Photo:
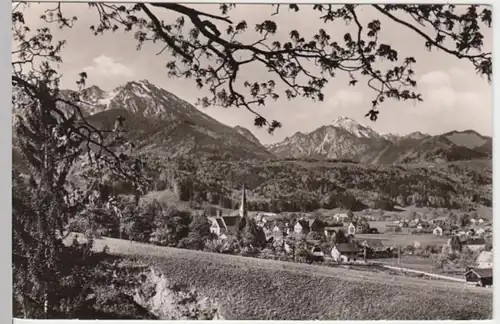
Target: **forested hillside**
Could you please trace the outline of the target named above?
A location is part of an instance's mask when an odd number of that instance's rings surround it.
[[[150,188],[153,191],[172,190],[181,201],[189,201],[219,205],[226,208],[235,208],[239,203],[239,195],[243,182],[248,189],[249,209],[275,212],[292,211],[309,211],[321,208],[331,209],[336,207],[358,210],[368,207],[372,208],[391,209],[394,205],[405,206],[413,205],[418,206],[470,209],[478,205],[491,206],[492,196],[491,192],[492,182],[491,164],[481,161],[451,163],[435,166],[411,165],[378,166],[343,162],[293,161],[226,161],[214,159],[201,159],[192,157],[180,159],[158,159],[150,163],[151,175],[154,180]]]

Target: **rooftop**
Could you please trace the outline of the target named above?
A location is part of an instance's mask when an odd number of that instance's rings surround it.
[[[493,270],[490,268],[481,269],[479,268],[474,268],[466,272],[466,274],[472,272],[473,272],[481,278],[492,278],[493,276]]]
[[[340,253],[356,253],[361,251],[361,249],[354,243],[338,243],[340,244],[336,244],[335,246]]]

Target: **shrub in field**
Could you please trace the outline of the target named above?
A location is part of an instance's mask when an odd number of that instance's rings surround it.
[[[240,252],[240,246],[237,239],[236,238],[232,236],[228,236],[227,239],[221,240],[223,239],[213,239],[206,242],[204,250],[208,252],[222,253],[229,254],[236,254]]]
[[[177,210],[176,208],[166,207],[157,214],[155,216],[155,230],[152,232],[150,241],[152,243],[164,246],[176,246],[182,238],[186,237],[189,233],[189,227],[192,219],[189,212]]]
[[[404,247],[403,246],[402,252],[405,254],[410,254],[410,255],[414,254],[414,253],[416,249],[415,245],[413,244],[409,244]]]
[[[202,250],[206,247],[205,246],[206,239],[200,236],[199,234],[195,233],[189,233],[187,237],[182,238],[177,245],[177,247],[186,249],[197,250]]]
[[[158,202],[154,201],[150,203],[145,203],[138,206],[131,202],[123,201],[121,203],[123,207],[121,212],[122,214],[122,223],[124,236],[131,240],[141,242],[150,242],[151,236],[155,229],[155,224],[154,222],[156,214],[161,212],[161,206]]]
[[[308,241],[321,241],[325,239],[324,235],[321,233],[314,231],[312,231],[308,233],[307,238]]]

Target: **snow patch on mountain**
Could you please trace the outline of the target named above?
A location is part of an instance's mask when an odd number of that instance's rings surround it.
[[[377,138],[381,136],[378,133],[369,127],[365,125],[359,123],[350,118],[346,117],[338,117],[332,124],[333,127],[341,128],[352,134],[357,137],[362,138]]]

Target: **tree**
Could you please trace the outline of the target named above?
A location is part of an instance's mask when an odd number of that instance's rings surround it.
[[[313,241],[317,240],[320,241],[324,240],[324,235],[321,233],[314,231],[312,231],[308,233],[307,238],[308,241]]]
[[[199,250],[203,250],[207,241],[214,238],[210,230],[211,225],[207,217],[203,214],[199,215],[195,215],[192,220],[189,226],[189,233],[187,237],[181,239],[178,244],[178,247]]]
[[[155,225],[155,229],[151,235],[150,242],[156,244],[164,246],[177,246],[180,240],[188,236],[189,232],[189,228],[191,221],[191,215],[188,211],[179,210],[173,207],[163,206],[162,207],[161,211],[156,214],[154,223]]]
[[[13,224],[13,254],[16,262],[14,276],[16,281],[21,274],[26,277],[30,288],[24,287],[21,293],[26,317],[51,317],[58,307],[55,292],[59,284],[56,280],[60,264],[59,257],[64,249],[61,239],[67,235],[67,226],[71,217],[90,209],[89,218],[108,206],[101,191],[105,181],[115,177],[133,182],[138,194],[146,185],[141,176],[139,159],[127,159],[132,144],[122,138],[120,128],[112,130],[98,129],[86,121],[79,105],[79,91],[66,96],[59,90],[60,77],[55,66],[61,62],[60,52],[65,41],[55,42],[48,27],[31,32],[20,9],[23,5],[19,3],[13,6],[12,19],[12,38],[14,42],[12,54],[12,87],[14,148],[21,156],[24,163],[15,175],[13,209],[23,220]],[[87,77],[86,73],[80,73],[77,83],[83,89]],[[59,15],[59,22],[70,26],[73,20],[67,20]],[[79,185],[77,191],[69,179],[71,175]],[[79,168],[79,174],[70,171]]]
[[[123,206],[121,211],[123,232],[129,240],[141,242],[149,242],[151,236],[155,229],[154,225],[155,225],[154,221],[158,213],[161,213],[161,207],[157,201],[141,204],[138,206],[130,202],[122,201],[121,204]]]
[[[351,211],[353,210],[349,210],[347,213],[348,219],[350,222],[355,221],[355,216],[353,212]]]
[[[462,250],[462,243],[457,235],[454,235],[451,239],[450,246],[452,250],[452,251],[457,252],[461,252]]]
[[[349,85],[354,86],[363,78],[374,92],[373,104],[367,114],[373,122],[377,119],[379,106],[387,99],[422,101],[421,94],[413,92],[416,86],[415,75],[416,57],[399,57],[399,49],[382,41],[381,33],[384,27],[379,18],[383,18],[419,36],[425,49],[442,51],[456,58],[469,61],[477,72],[491,81],[492,71],[492,53],[483,51],[483,30],[492,26],[492,13],[490,7],[474,5],[458,8],[454,5],[373,5],[369,6],[351,4],[341,5],[317,4],[311,7],[324,26],[311,36],[302,35],[299,30],[292,30],[285,41],[276,40],[280,30],[273,18],[283,13],[282,5],[270,5],[276,8],[260,23],[250,27],[246,21],[232,21],[230,12],[237,6],[233,4],[220,4],[219,13],[198,10],[189,6],[173,3],[141,3],[128,5],[100,3],[88,4],[99,17],[99,23],[89,27],[95,35],[122,29],[136,34],[138,49],[150,42],[163,42],[173,59],[166,64],[170,76],[191,79],[201,88],[207,87],[211,95],[199,98],[199,104],[204,106],[215,105],[226,107],[244,107],[254,114],[256,126],[266,126],[270,132],[282,125],[276,120],[269,121],[253,108],[285,96],[288,100],[301,97],[322,101],[325,97],[323,91],[326,84],[340,72],[349,75]],[[60,3],[41,18],[65,28],[72,27],[72,20],[65,17]],[[240,80],[241,69],[263,66],[274,76],[267,80]],[[337,21],[351,23],[352,30],[346,33],[342,39],[336,39],[327,32],[329,24]],[[357,16],[363,8],[368,8],[380,16],[364,25]],[[252,28],[261,38],[251,42],[242,41],[243,35],[250,33]],[[308,6],[291,4],[287,9],[297,15]],[[167,13],[176,14],[178,18],[168,23],[158,17]],[[20,17],[19,9],[15,8],[13,17]],[[385,66],[379,65],[380,61],[390,62]]]
[[[343,243],[347,243],[349,242],[347,237],[342,229],[341,230],[340,228],[335,237],[335,243],[338,244]]]
[[[261,248],[265,247],[266,243],[266,239],[265,234],[262,228],[257,225],[254,219],[250,218],[245,218],[245,226],[239,231],[238,236],[242,246],[247,247]]]
[[[469,223],[470,219],[469,214],[468,214],[464,212],[458,216],[459,224],[461,227],[465,227],[470,224]]]
[[[205,238],[209,237],[211,234],[210,230],[211,224],[205,214],[200,214],[202,215],[196,215],[192,217],[192,220],[189,226],[189,229],[190,233],[195,233],[199,235],[200,237]]]

